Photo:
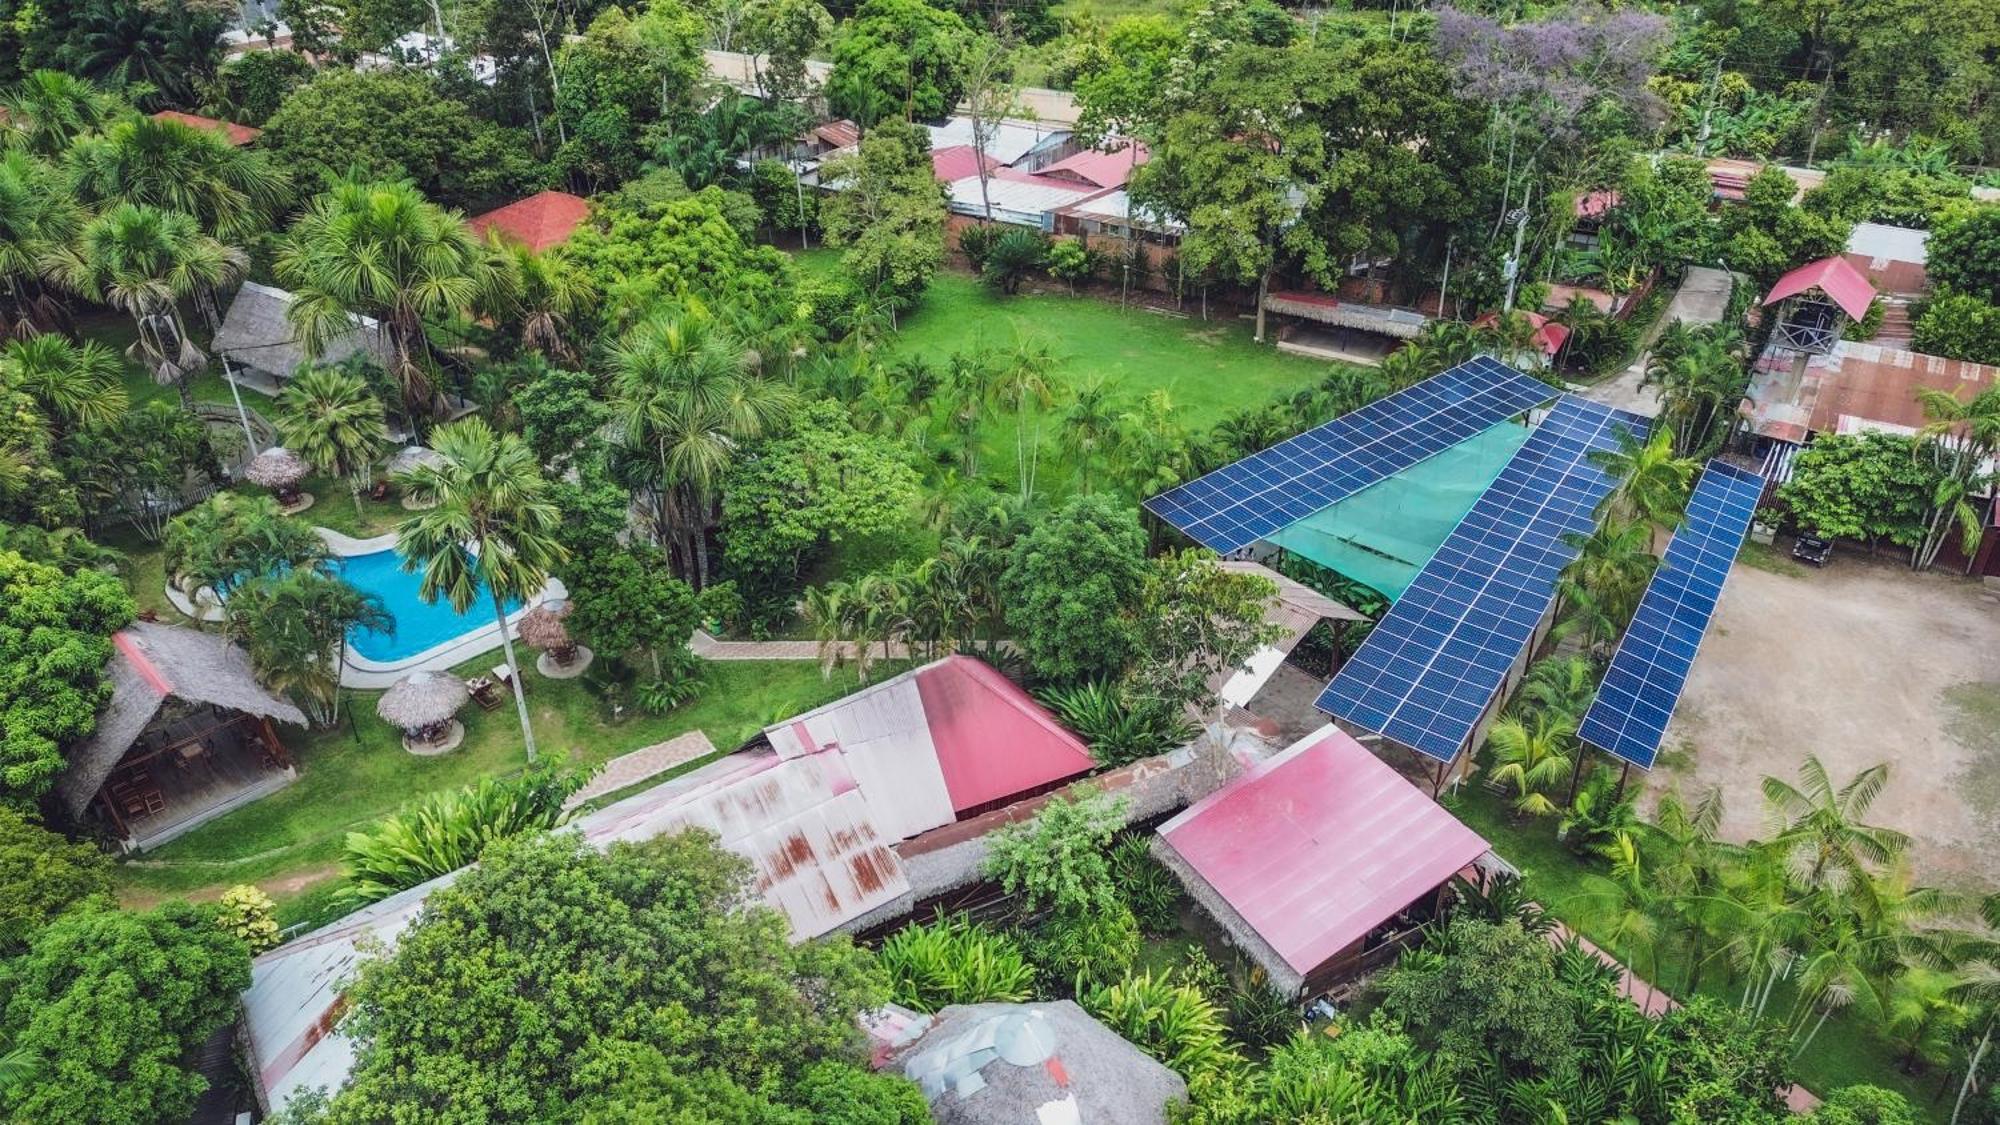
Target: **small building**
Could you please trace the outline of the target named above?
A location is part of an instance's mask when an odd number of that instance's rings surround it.
[[[1053,126],[1034,121],[1004,119],[987,125],[989,130],[983,149],[987,156],[1001,164],[1024,172],[1033,171],[1059,160],[1074,151],[1072,130],[1065,126]],[[930,137],[932,151],[975,144],[973,121],[969,116],[957,115],[941,123],[924,125]]]
[[[222,130],[230,144],[239,147],[249,145],[262,135],[260,129],[173,110],[162,110],[151,115],[154,120],[177,122],[194,129],[212,132]]]
[[[1275,335],[1278,349],[1304,355],[1374,365],[1399,343],[1420,335],[1431,319],[1415,309],[1350,301],[1334,294],[1306,291],[1272,291],[1263,300],[1264,310],[1280,319]]]
[[[1916,393],[1926,388],[1966,398],[2000,382],[2000,368],[1851,341],[1840,341],[1824,354],[1811,356],[1801,365],[1788,356],[1768,352],[1755,363],[1747,395],[1749,427],[1754,435],[1798,446],[1818,434],[1845,434],[1874,430],[1911,435],[1927,423]]]
[[[1099,1022],[1070,999],[1022,1004],[995,1003],[949,1006],[927,1020],[921,1017],[901,1025],[902,1042],[892,1048],[888,1063],[922,1088],[939,1125],[1167,1125],[1170,1107],[1187,1099],[1186,1083],[1178,1075]]]
[[[990,217],[993,221],[1048,231],[1054,230],[1054,213],[1095,193],[1097,189],[1000,166],[990,171],[983,183],[976,171],[949,184],[948,208],[953,214],[976,218]]]
[[[1553,359],[1559,352],[1571,333],[1568,327],[1538,312],[1524,311],[1523,315],[1532,329],[1529,342],[1534,352],[1544,361]],[[1472,322],[1472,327],[1479,329],[1491,329],[1500,323],[1500,313],[1486,313]],[[1513,358],[1501,357],[1504,361],[1513,362]]]
[[[484,238],[490,231],[496,231],[506,240],[538,253],[564,243],[588,215],[589,205],[585,199],[567,192],[550,190],[541,192],[472,218],[467,222],[474,235]]]
[[[935,178],[941,183],[949,184],[969,177],[976,178],[980,173],[982,165],[990,178],[993,171],[1001,166],[998,161],[988,157],[982,162],[975,147],[969,144],[952,146],[931,151],[931,159]]]
[[[211,344],[214,351],[224,358],[227,377],[244,388],[275,397],[300,369],[314,364],[334,365],[361,354],[386,369],[392,366],[392,350],[385,330],[373,318],[354,317],[354,330],[329,341],[316,361],[309,359],[301,333],[288,317],[294,296],[283,289],[247,281],[237,291]]]
[[[1040,175],[1099,191],[1125,188],[1128,184],[1134,171],[1149,160],[1149,151],[1143,143],[1134,140],[1109,142],[1110,147],[1082,150],[1040,169]]]
[[[1919,297],[1929,289],[1926,268],[1929,231],[1869,222],[1856,223],[1842,257],[1866,278],[1878,292],[1906,297]]]
[[[1866,317],[1877,293],[1864,276],[1843,257],[1833,256],[1803,265],[1781,276],[1761,303],[1764,308],[1775,308],[1778,321],[1769,347],[1805,356],[1825,354],[1840,341],[1847,321],[1859,322]]]
[[[1329,724],[1232,780],[1160,826],[1153,851],[1241,949],[1266,971],[1274,987],[1291,997],[1318,994],[1341,979],[1388,959],[1426,922],[1441,914],[1450,880],[1472,868],[1490,849],[1485,841],[1346,733]]]
[[[303,727],[308,721],[296,706],[260,686],[243,651],[223,637],[190,628],[139,622],[113,636],[114,654],[105,674],[113,690],[92,734],[70,751],[68,765],[55,787],[65,812],[80,819],[93,807],[127,850],[136,851],[158,846],[218,816],[291,784],[298,775],[273,721]]]

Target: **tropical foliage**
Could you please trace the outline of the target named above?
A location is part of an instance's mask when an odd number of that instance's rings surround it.
[[[1037,974],[1018,942],[962,915],[940,917],[930,923],[908,925],[885,940],[878,951],[883,969],[889,976],[892,1001],[920,1012],[935,1012],[949,1005],[1024,1001],[1030,998]]]
[[[567,818],[566,799],[588,780],[588,772],[540,766],[508,779],[485,778],[471,786],[428,796],[365,831],[348,832],[344,847],[345,895],[355,904],[371,902],[474,863],[495,842],[556,827]]]

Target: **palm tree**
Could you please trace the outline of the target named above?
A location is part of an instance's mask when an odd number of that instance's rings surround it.
[[[1892,1042],[1904,1051],[1900,1066],[1906,1074],[1915,1074],[1919,1062],[1940,1063],[1949,1056],[1952,1038],[1963,1030],[1973,1011],[1957,994],[1961,978],[1953,972],[1918,965],[1906,968],[1889,985],[1885,1014],[1885,1028]]]
[[[800,606],[803,619],[813,631],[823,677],[830,678],[835,669],[853,663],[860,683],[866,683],[878,659],[888,655],[891,643],[910,627],[911,588],[907,580],[898,575],[868,574],[854,580],[839,581],[808,589]]]
[[[188,337],[177,303],[237,282],[248,272],[248,255],[201,232],[191,216],[142,204],[117,204],[85,226],[77,247],[57,253],[52,273],[63,285],[95,301],[109,304],[131,315],[140,333],[134,349],[160,384],[176,386],[184,407],[192,409],[187,380],[207,359]]]
[[[753,365],[754,355],[736,338],[699,311],[680,315],[661,313],[637,325],[613,350],[610,356],[613,415],[629,448],[647,457],[656,473],[655,531],[674,553],[680,572],[701,587],[708,583],[708,532],[721,483],[744,441],[771,431],[786,417],[797,399],[789,387],[764,377]]]
[[[309,525],[285,516],[275,500],[268,496],[249,496],[222,491],[169,521],[164,537],[164,560],[169,580],[191,596],[205,586],[223,596],[250,579],[287,570],[317,569],[329,555],[327,545]]]
[[[84,213],[52,167],[22,150],[0,154],[0,336],[17,337],[55,330],[67,323],[67,310],[44,280],[60,249],[72,243],[84,223]]]
[[[538,253],[525,246],[501,241],[496,231],[489,233],[488,251],[506,262],[513,281],[510,291],[496,294],[500,298],[489,311],[499,322],[516,327],[522,349],[542,354],[560,365],[577,363],[580,353],[573,336],[578,326],[596,306],[598,295],[593,279],[558,251]]]
[[[507,272],[470,233],[459,214],[433,205],[410,183],[348,180],[314,198],[289,232],[276,257],[276,275],[295,294],[288,315],[311,357],[317,358],[331,342],[354,331],[356,317],[370,317],[383,326],[390,353],[390,372],[402,389],[405,408],[422,417],[441,411],[445,400],[436,391],[437,362],[426,334],[427,326],[447,321],[508,290]]]
[[[330,725],[338,719],[340,675],[350,634],[357,629],[389,632],[395,624],[377,596],[363,593],[339,578],[307,567],[253,580],[231,594],[228,631],[245,649],[261,683],[275,691],[297,696],[318,725]]]
[[[1718,448],[1729,439],[1740,419],[1750,376],[1734,350],[1732,336],[1684,330],[1664,337],[1654,349],[1641,384],[1660,387],[1662,422],[1673,430],[1676,448],[1702,452]]]
[[[130,402],[121,377],[122,365],[114,352],[93,340],[78,344],[55,334],[43,334],[9,342],[0,352],[0,386],[11,387],[34,400],[57,434],[80,427],[108,425],[122,415]]]
[[[1601,520],[1608,514],[1621,521],[1639,520],[1654,528],[1670,528],[1679,522],[1696,464],[1675,454],[1671,429],[1657,425],[1643,439],[1621,426],[1612,432],[1618,448],[1591,452],[1590,458],[1615,484],[1596,508]]]
[[[361,491],[390,440],[383,406],[362,376],[335,368],[313,367],[287,384],[275,403],[273,422],[285,446],[319,471],[347,479],[358,515],[362,512]]]
[[[399,525],[397,548],[406,571],[422,571],[419,595],[428,603],[444,597],[460,614],[470,609],[483,588],[489,596],[502,641],[529,762],[536,760],[536,746],[523,693],[520,670],[506,622],[506,601],[530,599],[548,583],[551,569],[569,556],[555,534],[562,520],[531,448],[516,435],[497,435],[484,420],[474,416],[440,426],[431,435],[431,448],[441,457],[434,463],[420,464],[401,475],[400,485],[417,503],[433,505]]]
[[[1660,797],[1652,822],[1641,830],[1647,854],[1653,858],[1652,879],[1686,940],[1684,954],[1687,970],[1682,986],[1683,995],[1696,995],[1707,955],[1703,947],[1709,935],[1727,932],[1741,917],[1733,902],[1721,892],[1726,862],[1738,854],[1738,850],[1718,838],[1723,812],[1721,788],[1712,786],[1690,805],[1674,787]]]
[[[1108,450],[1116,435],[1117,419],[1122,410],[1120,404],[1100,380],[1077,389],[1060,421],[1061,433],[1077,465],[1080,491],[1087,493],[1092,491],[1091,470],[1100,456]]]
[[[1558,578],[1556,624],[1550,631],[1547,644],[1549,650],[1572,636],[1580,636],[1590,658],[1603,659],[1631,619],[1659,560],[1651,553],[1652,529],[1641,521],[1623,521],[1607,514],[1588,536],[1564,535],[1564,541],[1579,552]]]
[[[1568,779],[1578,747],[1575,740],[1575,720],[1547,709],[1528,716],[1506,716],[1495,722],[1487,737],[1494,759],[1493,781],[1511,786],[1515,792],[1514,808],[1518,814],[1539,817],[1559,812],[1559,806],[1548,796]]]
[[[1596,694],[1597,671],[1590,660],[1580,656],[1540,659],[1528,668],[1516,697],[1515,708],[1533,711],[1547,710],[1579,722]]]
[[[123,101],[88,80],[60,70],[36,69],[0,97],[0,130],[4,130],[6,147],[45,157],[54,157],[64,152],[76,138],[99,130],[130,109]]]
[[[978,430],[989,415],[992,404],[999,395],[1005,368],[983,348],[949,355],[940,389],[947,430],[960,445],[961,471],[968,478],[978,476]]]
[[[1609,875],[1585,875],[1580,892],[1573,901],[1593,923],[1592,930],[1628,964],[1644,963],[1647,993],[1641,1009],[1650,1005],[1657,982],[1661,898],[1645,865],[1639,847],[1630,833],[1620,832],[1601,850],[1611,865]]]
[[[289,177],[265,153],[237,146],[219,131],[196,129],[178,121],[135,116],[114,122],[95,135],[80,137],[66,152],[64,162],[80,201],[93,208],[121,203],[142,204],[192,215],[201,229],[219,239],[239,242],[267,232],[290,199]]]
[[[1919,569],[1930,567],[1946,541],[1951,526],[1959,525],[1969,554],[1982,531],[1981,513],[1965,499],[1969,493],[1979,492],[1980,478],[2000,450],[2000,387],[1988,387],[1966,399],[1934,389],[1920,388],[1916,393],[1927,423],[1919,432],[1920,437],[1933,440],[1942,454],[1942,473],[1926,535],[1913,560]]]
[[[1905,849],[1909,838],[1897,831],[1863,824],[1864,818],[1888,781],[1889,767],[1882,763],[1863,770],[1837,789],[1816,755],[1808,755],[1799,768],[1800,787],[1768,775],[1762,782],[1767,824],[1773,836],[1767,845],[1779,857],[1790,880],[1808,892],[1872,896],[1873,869],[1889,863]]]
[[[19,1087],[36,1076],[42,1068],[42,1058],[30,1049],[22,1045],[0,1050],[0,1092]]]
[[[1010,403],[1014,414],[1017,455],[1017,474],[1023,498],[1033,495],[1040,450],[1040,414],[1052,405],[1058,394],[1058,385],[1050,378],[1055,359],[1046,345],[1027,339],[1021,339],[1000,370],[996,392]],[[1032,435],[1029,431],[1028,416],[1031,410],[1036,414]]]

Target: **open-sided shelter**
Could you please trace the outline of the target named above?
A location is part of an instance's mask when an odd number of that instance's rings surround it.
[[[1287,995],[1313,994],[1386,956],[1442,907],[1447,884],[1488,852],[1488,843],[1346,733],[1329,724],[1247,771],[1160,826],[1154,854],[1180,878],[1190,893]]]
[[[295,296],[283,289],[245,281],[232,300],[211,346],[232,367],[227,374],[241,386],[275,396],[300,369],[314,362],[323,365],[336,365],[355,355],[365,355],[387,369],[392,363],[392,350],[383,328],[372,318],[356,317],[353,330],[328,341],[315,361],[309,358],[302,334],[288,317]]]

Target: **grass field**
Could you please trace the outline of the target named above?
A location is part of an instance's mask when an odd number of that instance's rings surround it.
[[[1545,821],[1516,821],[1502,799],[1473,784],[1448,800],[1452,811],[1493,845],[1495,851],[1522,872],[1525,890],[1571,927],[1630,965],[1635,972],[1672,994],[1686,977],[1684,957],[1676,950],[1662,952],[1656,966],[1592,931],[1580,892],[1579,877],[1596,870],[1554,839],[1553,825]],[[1897,1067],[1895,1049],[1875,1034],[1874,1027],[1859,1017],[1834,1016],[1794,1063],[1796,1081],[1819,1095],[1846,1085],[1865,1083],[1901,1092],[1928,1119],[1943,1121],[1951,1098],[1938,1102],[1936,1096],[1947,1079],[1937,1074],[1911,1076]],[[1741,981],[1729,982],[1725,966],[1707,966],[1697,991],[1733,1006],[1740,997]],[[1787,981],[1774,989],[1768,1010],[1784,1016],[1795,997]]]
[[[207,824],[159,849],[118,865],[120,897],[135,904],[170,896],[210,897],[234,882],[256,882],[278,899],[285,923],[320,918],[336,880],[343,836],[423,794],[461,786],[484,776],[511,773],[525,765],[517,720],[511,705],[489,713],[469,705],[460,716],[468,728],[463,747],[438,758],[418,758],[401,749],[399,733],[375,716],[376,692],[348,692],[343,701],[344,715],[334,729],[296,737],[291,747],[301,775],[294,785]],[[527,672],[528,699],[539,745],[546,755],[562,754],[573,763],[592,764],[699,728],[725,753],[770,722],[818,705],[854,689],[853,676],[845,671],[826,682],[813,662],[717,663],[710,666],[708,686],[696,701],[659,717],[632,710],[616,722],[585,680],[551,681]],[[461,675],[489,668],[496,658],[491,653],[461,665]]]

